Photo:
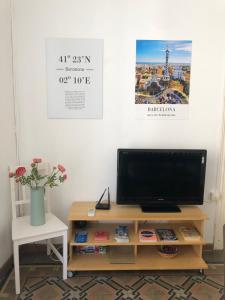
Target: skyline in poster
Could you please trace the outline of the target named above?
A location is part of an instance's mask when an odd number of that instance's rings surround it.
[[[189,100],[191,65],[192,41],[188,40],[136,40],[136,71],[135,98],[136,110],[138,113],[138,118],[151,118],[163,118],[180,119],[187,118]]]
[[[170,63],[176,64],[179,63],[186,64],[190,64],[191,60],[192,42],[189,40],[182,40],[178,41],[166,40],[168,41],[160,40],[137,40],[136,49],[136,63],[165,63],[165,52],[168,47],[170,54]]]

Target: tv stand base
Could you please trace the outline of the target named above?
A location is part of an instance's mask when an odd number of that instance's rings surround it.
[[[170,204],[163,205],[160,203],[158,204],[153,204],[145,206],[146,205],[141,205],[142,212],[154,212],[152,213],[163,212],[167,213],[176,212],[181,212],[180,208],[176,205]]]
[[[88,216],[88,210],[95,208],[96,202],[79,201],[73,203],[68,216],[69,224],[69,258],[68,269],[71,273],[79,271],[119,271],[156,270],[201,270],[209,268],[202,257],[202,247],[206,242],[203,237],[204,233],[204,223],[207,219],[207,215],[198,207],[192,206],[180,206],[182,212],[178,213],[143,213],[138,205],[134,206],[124,205],[117,205],[112,201],[110,210],[97,210],[95,216]],[[159,239],[153,242],[142,242],[139,238],[139,230],[152,229],[159,229],[173,229],[178,239],[178,240],[166,242]],[[115,230],[119,224],[128,226],[129,242],[124,243],[120,243],[115,240]],[[158,249],[163,245],[173,245],[178,247],[178,255],[170,259],[161,256]],[[73,240],[76,232],[80,230],[79,222],[86,222],[86,226],[85,230],[88,234],[88,242],[82,244]],[[199,239],[195,239],[185,240],[180,231],[182,226],[189,227],[194,227],[199,233]],[[82,246],[107,246],[106,253],[79,253]],[[95,233],[105,231],[109,236],[108,240],[100,241],[95,241]]]

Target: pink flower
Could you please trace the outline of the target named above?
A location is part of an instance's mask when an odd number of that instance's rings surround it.
[[[18,167],[16,170],[16,177],[19,177],[24,175],[26,171],[25,167]]]
[[[42,159],[40,158],[33,158],[33,163],[41,163],[42,161]]]
[[[67,174],[64,174],[63,176],[64,182],[67,178]]]
[[[63,172],[67,171],[66,170],[63,165],[58,164],[60,165],[58,165],[58,170],[63,173]]]
[[[14,173],[13,172],[9,172],[9,176],[11,179],[14,175]]]

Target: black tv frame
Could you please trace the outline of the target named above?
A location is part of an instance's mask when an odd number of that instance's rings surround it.
[[[204,200],[205,174],[206,170],[207,150],[203,149],[118,149],[117,152],[117,193],[116,200],[117,204],[122,205],[140,205],[143,212],[180,212],[180,209],[178,205],[202,205]],[[146,152],[161,153],[185,153],[190,154],[194,153],[202,155],[201,172],[201,179],[200,186],[201,192],[198,199],[191,199],[193,200],[183,198],[183,199],[168,199],[164,197],[166,199],[159,198],[155,199],[153,198],[146,206],[146,200],[137,199],[134,197],[130,199],[121,199],[120,176],[119,172],[120,164],[120,155],[124,152],[131,152],[142,153]]]

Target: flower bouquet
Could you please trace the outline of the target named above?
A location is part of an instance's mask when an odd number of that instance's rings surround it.
[[[65,173],[66,170],[63,165],[59,164],[58,166],[54,166],[49,174],[44,174],[42,169],[40,168],[39,164],[43,162],[41,158],[34,158],[31,163],[31,167],[28,172],[25,167],[21,166],[16,169],[15,172],[10,172],[8,177],[12,178],[14,177],[16,182],[22,185],[29,185],[31,192],[31,225],[38,226],[36,225],[41,225],[45,223],[45,214],[44,199],[45,187],[48,186],[52,188],[62,183],[67,179],[67,175]]]
[[[13,172],[9,172],[9,177],[15,177],[15,180],[23,185],[28,185],[32,188],[44,187],[48,185],[51,189],[52,188],[59,185],[58,184],[63,182],[67,179],[67,175],[63,173],[66,171],[63,165],[54,166],[50,174],[41,174],[40,170],[37,166],[42,162],[42,158],[34,158],[32,161],[31,165],[31,169],[28,175],[27,172],[26,168],[22,166],[18,167],[13,174]]]

